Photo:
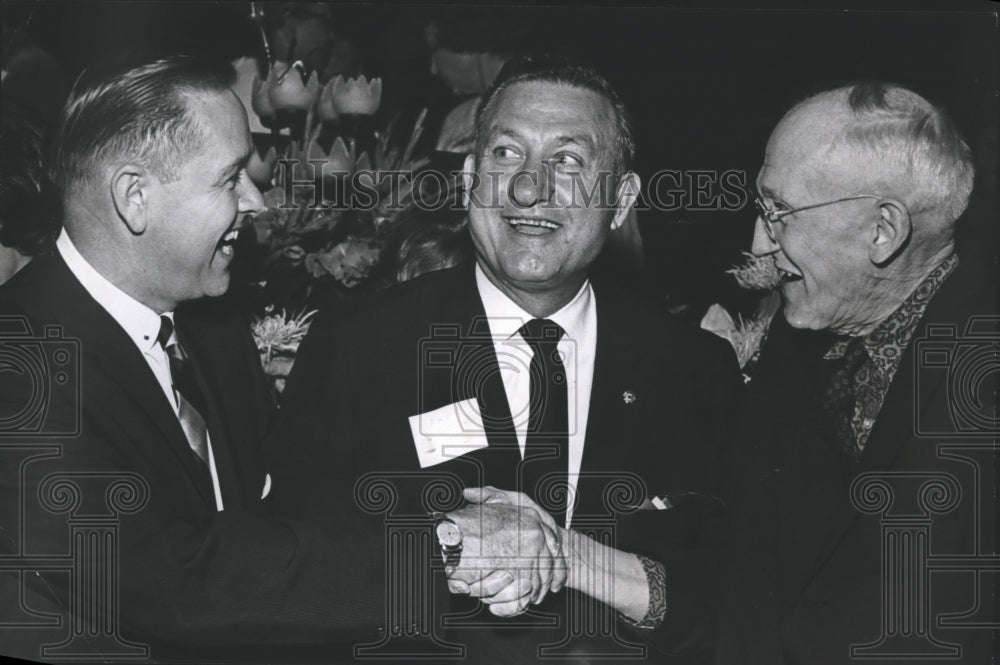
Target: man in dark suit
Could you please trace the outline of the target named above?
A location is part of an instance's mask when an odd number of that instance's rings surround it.
[[[757,182],[759,215],[753,246],[755,255],[772,257],[784,307],[772,324],[750,389],[736,451],[741,482],[730,572],[720,625],[719,663],[849,663],[865,657],[887,662],[990,662],[994,646],[996,587],[996,316],[995,268],[983,270],[955,253],[954,228],[969,199],[974,176],[968,148],[946,115],[911,90],[874,82],[836,89],[811,97],[788,112],[770,138]]]
[[[422,276],[384,293],[349,316],[319,317],[303,343],[284,398],[277,438],[284,473],[275,472],[275,501],[290,511],[342,511],[350,509],[371,473],[396,483],[393,511],[418,515],[433,503],[431,492],[406,491],[405,484],[424,474],[468,489],[489,484],[506,492],[467,493],[476,502],[458,510],[459,494],[438,520],[438,536],[461,538],[462,553],[445,557],[452,590],[481,597],[493,614],[519,618],[498,622],[481,606],[457,603],[447,621],[448,639],[468,645],[467,659],[478,662],[526,662],[549,657],[637,657],[632,627],[602,625],[588,639],[551,612],[589,604],[578,590],[607,604],[629,623],[657,629],[646,654],[651,661],[705,657],[713,604],[711,560],[719,539],[718,463],[739,382],[732,350],[710,335],[675,324],[613,283],[589,279],[589,270],[609,234],[622,224],[640,188],[637,176],[629,170],[633,149],[629,122],[617,94],[597,72],[552,58],[516,58],[505,66],[484,102],[477,124],[476,152],[465,160],[466,194],[476,262]],[[598,555],[615,561],[614,571],[603,570],[584,533],[610,535],[611,549]],[[536,503],[554,518],[541,526],[530,516]],[[515,491],[521,489],[535,504],[517,506]]]
[[[245,214],[260,210],[263,201],[244,170],[251,150],[245,110],[229,88],[234,77],[231,67],[184,56],[128,67],[117,65],[85,72],[67,104],[56,132],[50,170],[65,214],[56,250],[35,260],[0,290],[4,359],[0,404],[4,427],[0,441],[0,539],[4,555],[0,581],[5,617],[0,633],[0,652],[31,658],[193,658],[197,660],[295,657],[283,648],[377,635],[382,603],[364,601],[361,591],[379,583],[382,567],[367,563],[372,544],[341,537],[353,517],[313,523],[261,517],[270,483],[261,442],[274,411],[248,327],[217,298],[227,290],[234,240]],[[340,565],[354,560],[350,576]]]

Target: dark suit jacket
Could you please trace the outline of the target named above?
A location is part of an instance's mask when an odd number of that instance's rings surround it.
[[[467,399],[476,399],[483,415],[489,447],[426,469],[427,473],[451,474],[463,486],[491,485],[514,490],[520,461],[515,431],[474,275],[473,263],[419,277],[385,293],[376,301],[345,318],[319,317],[302,345],[284,397],[276,447],[284,463],[276,465],[274,500],[287,510],[341,511],[356,502],[350,490],[363,473],[408,474],[420,469],[408,417]],[[654,309],[612,285],[595,280],[598,340],[575,523],[606,513],[603,491],[610,477],[633,477],[645,482],[644,495],[629,499],[637,504],[649,496],[670,494],[681,507],[667,511],[642,511],[617,517],[617,545],[623,550],[642,553],[667,564],[671,611],[661,636],[664,650],[704,654],[712,597],[709,571],[690,568],[695,561],[704,566],[717,541],[719,454],[729,435],[728,424],[740,386],[734,354],[725,342],[702,331],[687,329],[657,314]],[[425,510],[419,495],[401,495],[397,505],[417,516]],[[550,640],[534,630],[532,646]],[[510,658],[536,658],[523,652]]]
[[[70,475],[83,491],[80,507],[68,515],[108,514],[101,474],[129,475],[149,497],[147,505],[133,514],[123,514],[117,525],[118,572],[116,581],[123,638],[153,645],[153,658],[245,658],[269,653],[256,646],[312,644],[376,632],[382,605],[365,602],[361,592],[381,576],[381,567],[367,566],[359,553],[371,550],[360,537],[344,538],[352,529],[351,517],[319,524],[259,517],[266,471],[260,442],[274,412],[248,326],[216,300],[177,309],[177,332],[195,362],[209,407],[206,415],[226,510],[217,513],[210,480],[193,456],[178,421],[137,347],[110,315],[91,298],[57,253],[37,258],[0,289],[4,327],[6,347],[41,351],[49,367],[43,436],[31,435],[8,419],[31,403],[31,375],[15,374],[16,366],[5,365],[0,400],[7,428],[0,436],[0,524],[4,554],[65,555],[72,551],[66,514],[53,514],[56,495],[44,488],[48,474]],[[27,585],[27,608],[62,614],[81,598],[69,592],[65,572]],[[39,657],[39,643],[58,643],[67,632],[65,628],[34,631],[0,628],[0,652]],[[18,577],[5,573],[2,606],[19,621],[26,615],[17,611]],[[60,366],[59,349],[70,350],[70,361]],[[68,368],[69,381],[60,381],[59,368]]]
[[[778,313],[751,385],[739,434],[737,466],[743,480],[732,550],[732,564],[720,626],[719,663],[824,664],[852,662],[851,646],[878,642],[883,632],[923,632],[917,624],[892,624],[895,597],[906,608],[920,607],[926,615],[931,639],[962,650],[929,662],[987,663],[993,651],[990,630],[968,625],[995,616],[996,573],[976,574],[974,557],[996,552],[995,516],[997,375],[995,361],[997,332],[967,331],[971,316],[996,315],[995,283],[988,272],[961,264],[931,300],[904,354],[858,465],[848,465],[818,431],[812,401],[821,389],[818,365],[833,341],[828,335],[792,330]],[[916,633],[910,643],[888,638],[881,651],[861,651],[856,654],[911,653],[894,662],[916,662],[916,654],[949,654]],[[967,559],[948,570],[937,568],[926,577],[915,565],[927,555]],[[895,562],[912,544],[912,564],[892,564],[904,581],[882,574],[881,562]],[[971,427],[958,406],[964,405],[968,412],[981,414],[979,424]],[[891,506],[879,506],[886,490],[894,496]],[[929,591],[930,598],[921,605],[919,588]],[[976,408],[968,398],[976,393],[983,403]],[[902,536],[926,528],[930,536]]]

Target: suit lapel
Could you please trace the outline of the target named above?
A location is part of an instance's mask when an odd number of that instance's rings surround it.
[[[427,386],[431,391],[427,403],[443,405],[456,401],[475,398],[479,406],[489,447],[469,454],[468,458],[481,465],[483,483],[511,489],[521,461],[516,434],[486,314],[476,285],[475,262],[470,262],[450,270],[455,276],[447,281],[454,287],[449,296],[442,298],[440,310],[431,319],[432,323],[456,323],[458,330],[458,354],[454,371],[437,374],[437,381]]]
[[[843,485],[843,495],[837,503],[838,509],[827,538],[823,541],[819,550],[808,554],[815,557],[816,566],[808,578],[810,582],[822,569],[860,515],[851,503],[848,495],[851,482],[862,473],[894,469],[905,446],[916,444],[916,414],[925,410],[940,390],[946,389],[944,372],[921,373],[919,391],[917,391],[917,373],[920,361],[916,354],[915,343],[926,334],[928,324],[955,324],[960,335],[966,322],[958,319],[968,295],[976,292],[976,286],[969,284],[968,273],[960,267],[943,285],[930,303],[907,346],[878,415],[859,463],[851,472]]]
[[[851,503],[849,495],[851,483],[861,474],[869,471],[891,470],[904,446],[913,442],[914,424],[912,417],[914,410],[912,344],[906,351],[881,408],[859,464],[846,474],[843,482],[838,486],[843,494],[835,501],[835,511],[827,538],[816,543],[818,549],[804,553],[807,561],[815,561],[815,566],[806,578],[811,581],[822,569],[854,524],[862,516]],[[923,402],[936,386],[925,386],[930,390],[922,391]]]
[[[210,436],[210,441],[224,506],[228,509],[240,508],[244,506],[242,471],[231,448],[230,433],[225,425],[226,422],[240,422],[225,417],[224,405],[228,403],[209,377],[218,375],[207,371],[215,366],[238,367],[231,359],[218,357],[226,351],[220,348],[211,353],[205,349],[204,339],[195,322],[179,312],[177,318],[177,335],[193,363],[194,375],[206,403],[207,413],[203,414]],[[219,389],[232,391],[245,379],[237,376],[232,376],[233,386],[218,386]],[[251,418],[253,414],[243,414],[243,418]]]
[[[904,445],[911,441],[916,432],[915,408],[924,409],[932,398],[943,386],[944,373],[935,373],[929,383],[925,376],[919,394],[915,394],[916,387],[915,376],[915,351],[912,342],[904,354],[891,387],[887,394],[868,442],[860,461],[859,473],[891,468]]]
[[[993,311],[996,307],[993,283],[990,274],[982,275],[978,266],[972,264],[958,266],[942,285],[929,304],[908,344],[860,462],[860,472],[890,468],[905,443],[913,439],[917,432],[917,415],[925,412],[940,391],[948,389],[945,383],[946,371],[921,371],[922,362],[917,353],[916,345],[919,340],[927,337],[930,327],[948,327],[960,338],[965,332],[969,313]],[[990,290],[990,295],[984,294],[984,287]]]
[[[605,472],[619,470],[625,452],[624,447],[631,439],[623,396],[638,347],[630,342],[617,328],[616,321],[620,321],[619,301],[599,283],[592,281],[597,312],[597,333],[593,377],[584,447],[578,484],[579,505],[576,514],[599,515],[606,511],[603,501],[604,480],[597,475]]]
[[[138,348],[108,312],[96,302],[76,279],[57,252],[44,259],[52,261],[52,279],[44,285],[54,311],[63,311],[68,335],[78,337],[81,345],[81,354],[90,357],[109,381],[119,389],[122,399],[131,403],[133,410],[114,405],[110,405],[110,411],[123,421],[127,432],[134,434],[133,441],[136,446],[154,444],[128,415],[134,412],[142,413],[159,434],[159,441],[165,443],[203,498],[214,505],[212,490],[201,481],[204,471],[197,466],[199,462],[193,454],[178,420],[160,386]],[[99,378],[82,376],[83,387],[97,384]]]

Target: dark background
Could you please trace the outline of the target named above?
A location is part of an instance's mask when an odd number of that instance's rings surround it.
[[[487,10],[489,32],[520,26],[534,49],[566,52],[595,64],[618,88],[637,122],[638,170],[644,180],[659,169],[741,171],[753,182],[769,132],[792,103],[815,89],[861,79],[883,79],[903,83],[950,110],[976,154],[977,182],[973,203],[962,227],[962,251],[996,260],[997,61],[997,4],[926,3],[908,3],[908,10],[872,9],[873,3],[853,3],[863,9],[768,9],[613,6],[527,8],[497,5]],[[5,20],[31,18],[25,30],[60,62],[71,78],[96,57],[121,49],[161,52],[201,52],[231,58],[260,49],[247,2],[12,2],[4,0]],[[735,211],[697,210],[688,205],[679,210],[646,212],[640,217],[648,261],[644,284],[654,295],[700,307],[716,300],[738,302],[738,291],[724,272],[749,247],[754,216],[749,205]],[[457,11],[457,7],[398,5],[352,5],[332,4],[336,34],[356,45],[366,73],[385,77],[382,115],[451,103],[444,88],[428,74],[429,56],[421,28],[426,16]]]

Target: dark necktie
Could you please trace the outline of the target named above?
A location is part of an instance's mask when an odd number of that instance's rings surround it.
[[[568,471],[568,412],[567,379],[564,365],[556,347],[565,332],[558,324],[546,319],[533,319],[520,328],[519,332],[534,353],[529,368],[530,386],[529,419],[526,435],[524,476],[522,490],[544,506],[560,506],[550,513],[559,525],[565,524],[566,506],[565,484]],[[544,489],[549,500],[539,500],[539,489]]]
[[[205,409],[204,402],[193,373],[193,368],[184,350],[176,340],[170,344],[170,340],[173,332],[173,323],[169,317],[161,315],[161,325],[157,340],[164,349],[169,359],[173,387],[177,395],[179,405],[178,416],[183,430],[190,446],[201,462],[208,466],[208,453],[207,426],[197,408]]]
[[[848,343],[842,358],[827,360],[830,378],[823,393],[822,410],[825,416],[824,430],[850,462],[857,462],[860,457],[861,451],[852,425],[856,404],[855,382],[857,374],[868,358],[862,337],[854,337]]]

